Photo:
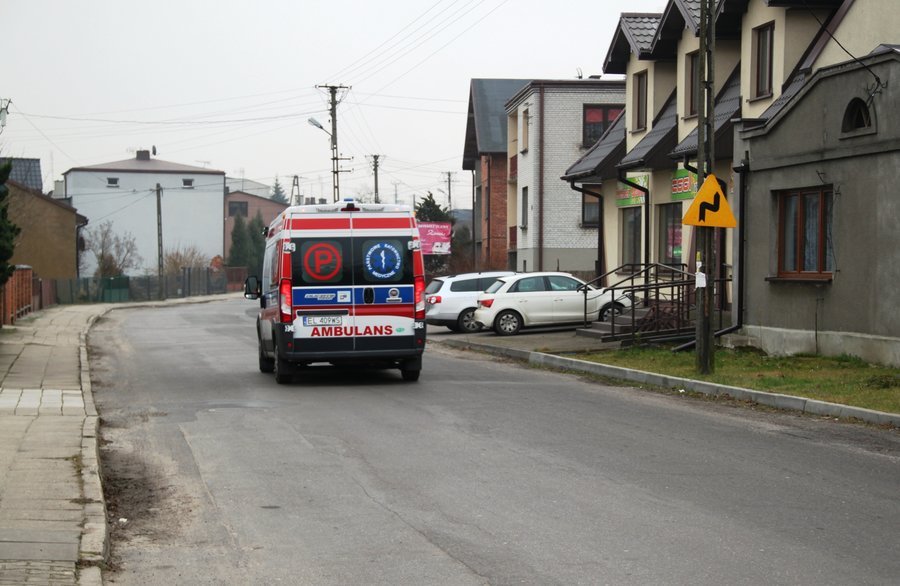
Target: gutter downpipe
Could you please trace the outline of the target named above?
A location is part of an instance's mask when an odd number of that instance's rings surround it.
[[[485,212],[486,228],[487,234],[483,236],[483,240],[486,244],[485,256],[486,260],[486,267],[493,269],[491,253],[492,254],[491,238],[492,240],[491,223],[492,218],[491,209],[492,179],[492,156],[488,154],[487,161],[487,192],[485,200]]]
[[[539,126],[539,166],[538,189],[538,257],[537,259],[538,271],[544,271],[543,259],[544,245],[544,132],[545,126],[544,122],[545,104],[545,87],[543,82],[538,82],[539,90],[539,115],[540,119]]]
[[[738,281],[737,294],[737,319],[736,324],[713,333],[713,337],[719,337],[743,328],[745,277],[745,226],[746,216],[745,212],[746,202],[746,182],[750,170],[749,159],[749,154],[746,150],[739,166],[733,168],[740,176],[738,211],[738,268],[737,277]],[[696,339],[675,348],[671,351],[676,352],[693,348],[696,343]],[[696,174],[697,170],[685,160],[684,166],[687,170]]]
[[[598,223],[598,232],[597,251],[598,257],[596,269],[597,276],[605,275],[606,271],[604,237],[604,225],[603,198],[602,194],[595,192],[583,187],[577,187],[574,180],[570,180],[569,183],[571,189],[582,194],[593,196],[597,198],[599,206]],[[606,286],[607,279],[604,277],[599,284],[603,287]]]

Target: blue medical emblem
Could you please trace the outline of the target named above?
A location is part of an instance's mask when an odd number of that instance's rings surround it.
[[[365,267],[368,274],[377,279],[384,280],[394,279],[402,269],[402,257],[397,247],[393,244],[389,242],[377,242],[368,248],[365,254]]]

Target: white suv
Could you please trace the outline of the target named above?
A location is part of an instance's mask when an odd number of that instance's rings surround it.
[[[489,271],[491,272],[469,273],[450,276],[438,277],[431,281],[425,290],[426,304],[426,323],[432,325],[447,326],[451,331],[476,332],[482,328],[472,320],[472,316],[477,306],[477,297],[500,277],[514,275],[514,271]]]

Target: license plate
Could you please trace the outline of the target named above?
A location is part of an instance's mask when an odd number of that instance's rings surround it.
[[[303,322],[304,326],[331,326],[335,325],[339,326],[342,325],[342,316],[303,316]]]

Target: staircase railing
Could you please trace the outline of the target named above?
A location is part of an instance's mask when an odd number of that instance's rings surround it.
[[[628,322],[622,323],[613,311],[609,322],[609,334],[604,338],[615,339],[646,337],[659,337],[663,335],[682,335],[694,328],[696,302],[695,297],[695,275],[687,271],[686,264],[672,265],[655,263],[651,264],[625,264],[593,279],[587,284],[609,291],[613,300],[620,302],[627,298],[632,302],[628,315]],[[721,325],[727,305],[725,296],[726,284],[732,281],[730,275],[712,280],[717,301],[714,305]],[[584,325],[588,328],[588,288],[584,287]],[[612,275],[621,275],[627,273],[612,285],[605,287],[598,286]],[[639,306],[648,310],[639,317],[635,309]],[[627,329],[627,334],[621,331]]]

